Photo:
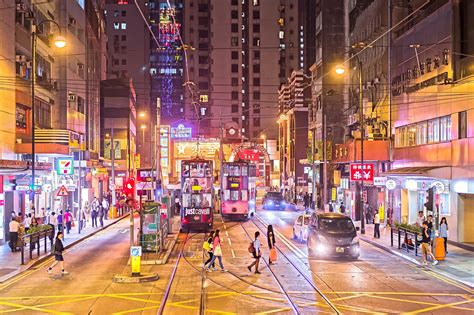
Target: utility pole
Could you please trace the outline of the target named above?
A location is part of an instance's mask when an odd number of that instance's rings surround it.
[[[111,201],[112,205],[114,208],[115,210],[116,204],[116,196],[115,177],[115,156],[114,137],[114,128],[111,128],[111,161],[112,165],[111,170],[112,174],[112,185],[111,189],[112,197]]]
[[[362,67],[362,63],[359,59],[358,62],[359,84],[359,106],[361,137],[361,166],[362,172],[364,175],[364,145],[365,131],[363,107],[363,94]],[[360,199],[359,210],[361,222],[361,234],[365,234],[365,229],[364,210],[363,212],[364,204],[364,176],[362,176],[360,180]]]

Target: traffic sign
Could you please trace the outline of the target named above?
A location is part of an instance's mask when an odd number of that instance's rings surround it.
[[[65,186],[64,185],[58,190],[57,195],[58,196],[68,196],[69,194],[69,193]]]
[[[74,159],[72,158],[58,158],[57,161],[57,168],[56,170],[58,175],[70,175],[74,174]]]
[[[142,247],[140,246],[131,246],[130,249],[130,253],[131,257],[137,257],[142,255]]]

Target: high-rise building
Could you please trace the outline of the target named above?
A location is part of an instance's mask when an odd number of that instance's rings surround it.
[[[154,132],[157,123],[156,114],[156,102],[151,102],[150,79],[150,56],[150,33],[145,21],[149,14],[148,9],[147,1],[137,1],[138,7],[134,1],[107,0],[105,5],[106,13],[106,30],[108,38],[107,49],[108,60],[107,69],[107,79],[120,78],[128,78],[132,80],[136,95],[136,110],[139,112],[137,116],[137,128],[142,129],[144,137],[137,137],[137,151],[140,155],[140,167],[151,167],[153,163],[155,151],[150,143],[155,143]]]
[[[161,125],[168,125],[178,123],[183,123],[185,120],[184,91],[185,87],[183,86],[185,77],[183,53],[183,46],[181,42],[183,19],[183,0],[151,0],[148,4],[150,12],[150,22],[155,36],[151,38],[150,72],[151,74],[151,94],[152,104],[156,105],[160,118]]]

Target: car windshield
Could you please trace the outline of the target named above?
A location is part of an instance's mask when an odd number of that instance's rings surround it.
[[[350,218],[320,218],[319,221],[319,228],[324,231],[337,233],[338,232],[351,232],[355,230],[354,226]]]
[[[304,225],[309,225],[310,219],[310,217],[306,216],[304,218]]]
[[[266,198],[275,199],[283,199],[283,197],[281,193],[277,192],[268,192],[266,196]]]

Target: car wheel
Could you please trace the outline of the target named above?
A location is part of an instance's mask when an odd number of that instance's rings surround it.
[[[295,233],[295,229],[293,227],[293,237],[291,238],[296,239],[297,238]]]
[[[316,255],[313,250],[309,245],[308,248],[308,259],[315,259],[317,258]]]
[[[299,241],[302,243],[304,243],[303,234],[304,233],[300,232],[299,237]]]

